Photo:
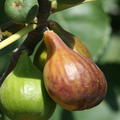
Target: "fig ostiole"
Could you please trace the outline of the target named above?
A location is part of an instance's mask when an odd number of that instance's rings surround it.
[[[23,51],[17,63],[15,68],[7,77],[3,82],[0,88],[0,103],[1,111],[7,115],[10,119],[15,120],[48,120],[53,113],[55,109],[56,104],[55,103],[48,95],[44,86],[42,73],[33,65],[26,51]]]
[[[5,0],[5,4],[4,7],[6,15],[14,22],[19,24],[23,24],[31,22],[35,17],[37,15],[39,7],[38,1],[36,0]]]
[[[97,105],[98,104],[104,99],[107,89],[107,83],[105,77],[103,73],[92,60],[81,55],[75,52],[67,46],[55,32],[50,30],[48,30],[44,32],[44,40],[47,47],[48,58],[44,68],[44,83],[50,97],[57,103],[62,107],[67,110],[82,110],[90,108]]]

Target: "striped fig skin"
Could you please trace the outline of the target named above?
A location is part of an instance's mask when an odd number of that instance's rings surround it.
[[[60,38],[64,41],[66,45],[74,51],[82,55],[83,56],[87,57],[88,58],[92,59],[91,56],[91,55],[87,47],[83,42],[82,40],[81,40],[73,34],[69,32],[62,28],[62,26],[61,26],[56,22],[52,20],[49,20],[48,22],[49,28],[59,35]]]
[[[46,64],[44,68],[44,78],[45,86],[48,92],[48,93],[53,100],[67,110],[82,110],[90,108],[97,105],[98,104],[102,101],[106,93],[107,87],[107,83],[104,75],[102,72],[92,60],[80,55],[69,48],[68,48],[57,34],[52,31],[48,30],[44,32],[44,40],[48,50],[48,59]]]

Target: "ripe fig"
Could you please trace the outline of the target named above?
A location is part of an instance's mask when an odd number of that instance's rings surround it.
[[[83,42],[78,38],[69,32],[68,32],[62,28],[59,24],[54,21],[50,20],[49,22],[48,20],[48,25],[50,29],[57,33],[65,43],[65,44],[76,52],[83,56],[87,57],[88,58],[92,59],[89,51]],[[43,71],[44,66],[46,62],[47,56],[47,50],[44,42],[42,42],[37,50],[35,54],[34,61],[34,63],[36,66],[37,67],[42,71]]]
[[[12,21],[16,23],[21,24],[27,23],[32,21],[37,14],[38,12],[39,5],[37,0],[6,0],[5,3],[4,8],[7,15]]]
[[[66,44],[68,46],[75,51],[82,55],[86,57],[91,58],[90,52],[89,51],[86,46],[81,40],[71,33],[63,29],[57,22],[51,20],[47,23],[49,24],[49,28],[51,29],[60,36],[60,37]]]
[[[26,52],[27,51],[23,51],[19,59],[15,68],[7,77],[3,82],[3,83],[0,89],[0,103],[1,109],[10,119],[15,120],[48,120],[48,119],[52,114],[54,111],[56,105],[48,95],[45,89],[43,82],[43,78],[41,73],[32,63]]]
[[[73,7],[80,4],[92,1],[95,1],[93,0],[50,0],[51,2],[51,6],[52,12],[57,12],[68,8]]]
[[[106,93],[107,87],[107,83],[104,75],[102,72],[92,60],[81,55],[75,52],[65,45],[63,41],[61,39],[55,32],[48,30],[44,32],[44,40],[47,47],[48,56],[47,61],[44,68],[44,80],[45,86],[48,92],[48,93],[53,100],[60,105],[65,109],[70,110],[82,110],[90,108],[97,105],[98,104],[102,101]]]

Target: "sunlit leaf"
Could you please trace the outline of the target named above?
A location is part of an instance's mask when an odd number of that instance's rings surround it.
[[[98,56],[104,52],[104,48],[105,48],[110,36],[111,30],[108,17],[104,12],[99,1],[95,2],[87,3],[86,4],[80,5],[76,7],[60,12],[57,13],[52,15],[50,19],[52,19],[56,21],[65,29],[69,31],[77,36],[82,40],[84,41],[84,42],[88,47],[91,53],[94,58],[94,60],[97,60]]]

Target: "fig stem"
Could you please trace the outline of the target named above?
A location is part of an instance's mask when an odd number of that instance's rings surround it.
[[[0,43],[0,50],[6,47],[16,41],[22,37],[26,34],[35,29],[36,29],[37,25],[38,24],[29,24],[29,25],[25,27],[19,31],[9,37],[1,42]]]

